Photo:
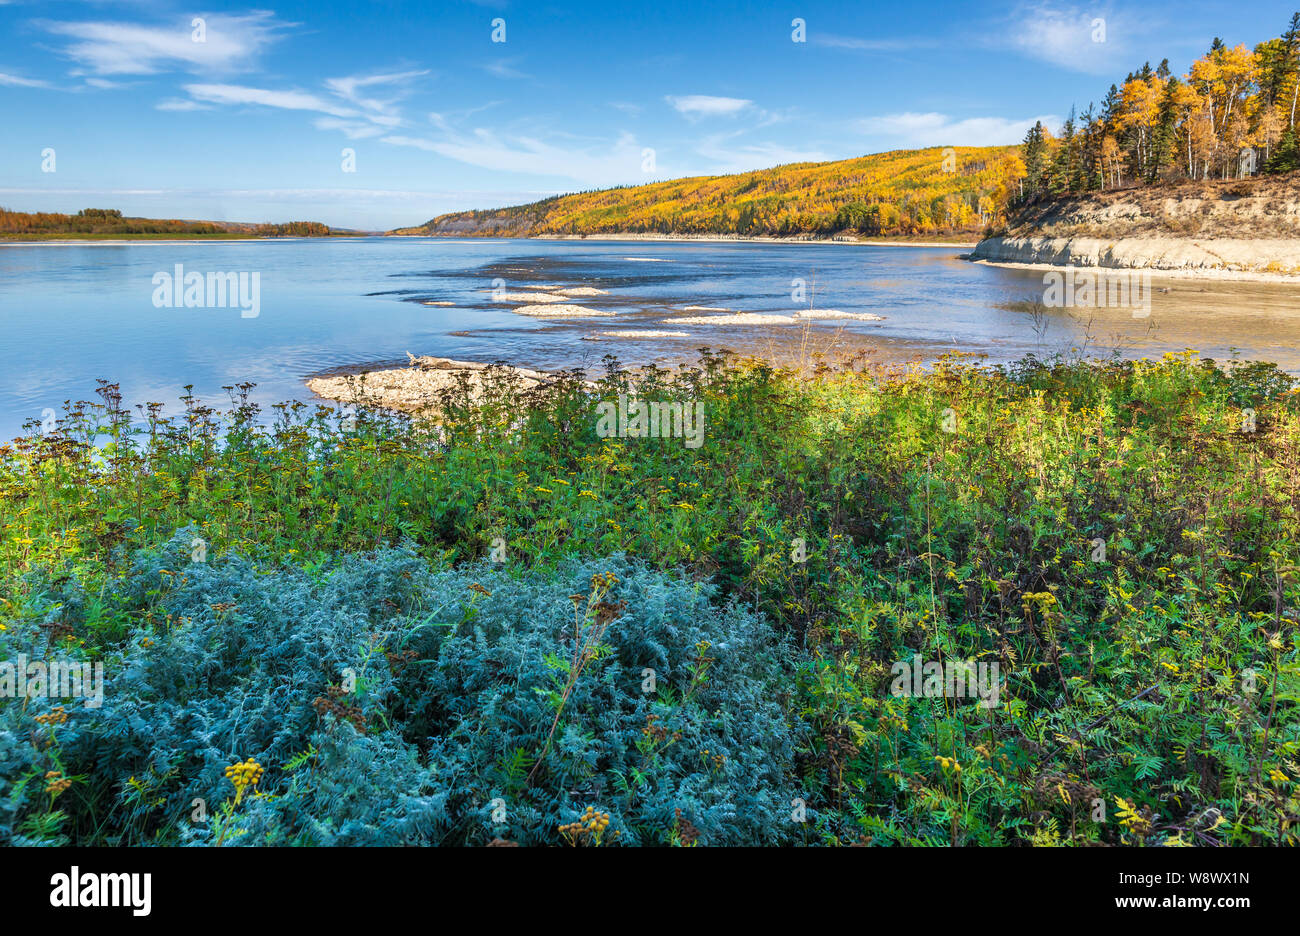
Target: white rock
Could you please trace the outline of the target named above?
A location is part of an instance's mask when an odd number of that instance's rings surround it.
[[[518,307],[512,310],[517,314],[535,317],[602,317],[615,315],[615,313],[571,304],[559,304],[555,305],[529,305]]]

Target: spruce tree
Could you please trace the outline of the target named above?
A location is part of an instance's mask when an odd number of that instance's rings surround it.
[[[1023,193],[1024,201],[1032,200],[1042,194],[1045,187],[1045,178],[1047,167],[1047,150],[1042,123],[1037,121],[1028,132],[1023,144],[1023,158],[1026,170]]]
[[[1264,166],[1264,172],[1270,174],[1281,173],[1300,169],[1300,141],[1294,128],[1289,128],[1282,136],[1276,148]]]
[[[1157,122],[1154,129],[1151,151],[1151,161],[1148,169],[1147,182],[1155,182],[1166,169],[1176,161],[1178,144],[1177,129],[1177,111],[1175,103],[1175,96],[1182,83],[1175,77],[1170,77],[1166,84],[1159,108]]]

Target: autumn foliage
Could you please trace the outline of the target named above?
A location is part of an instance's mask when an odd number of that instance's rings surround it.
[[[838,234],[917,236],[974,233],[999,220],[1023,167],[1015,147],[935,147],[919,150],[901,150],[834,162],[793,164],[733,175],[690,178],[560,196],[525,205],[492,210],[461,212],[437,217],[421,227],[393,233],[501,236],[530,236],[629,233],[761,236],[828,236]]]
[[[1187,179],[1233,179],[1300,168],[1296,122],[1300,96],[1300,13],[1295,13],[1284,35],[1259,43],[1252,50],[1241,44],[1231,48],[1218,38],[1181,78],[1172,73],[1166,58],[1154,71],[1148,63],[1111,88],[1100,105],[1091,104],[1080,116],[1072,112],[1056,137],[1039,123],[1029,131],[1022,148],[1026,171],[1017,200]]]
[[[232,236],[329,236],[330,228],[318,222],[292,222],[280,224],[249,224],[126,217],[118,209],[85,209],[74,215],[44,212],[32,213],[15,212],[0,208],[0,238],[20,238],[126,236],[213,237]]]

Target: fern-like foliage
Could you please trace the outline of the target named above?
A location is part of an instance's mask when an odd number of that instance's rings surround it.
[[[407,549],[346,558],[327,574],[260,568],[239,555],[191,562],[191,531],[182,530],[160,550],[138,552],[112,601],[118,612],[139,623],[101,657],[107,673],[102,707],[64,701],[69,717],[36,740],[22,730],[34,711],[53,710],[53,700],[0,700],[0,839],[15,842],[250,844],[392,845],[481,844],[498,837],[526,844],[560,843],[559,828],[593,807],[611,818],[602,843],[670,843],[681,812],[707,844],[781,843],[800,836],[788,804],[798,794],[793,758],[801,729],[780,703],[788,656],[765,619],[737,605],[716,603],[715,587],[654,571],[620,556],[516,575],[489,564],[433,569]],[[605,615],[603,636],[555,719],[575,635],[588,613]],[[51,648],[39,621],[29,619],[0,633],[3,655],[68,656],[66,647]],[[80,778],[79,796],[58,802],[69,815],[53,821],[40,779],[51,768]],[[226,768],[250,757],[266,770],[256,789],[234,804]],[[597,608],[578,600],[595,574],[613,573],[617,581]],[[87,600],[71,579],[47,597],[64,614]]]

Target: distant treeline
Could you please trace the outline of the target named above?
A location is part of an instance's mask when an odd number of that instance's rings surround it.
[[[278,224],[264,224],[256,225],[254,229],[259,236],[267,236],[276,237],[280,236],[303,237],[329,236],[331,232],[330,228],[322,223],[305,221],[298,221]]]
[[[273,237],[282,236],[306,237],[327,236],[331,233],[329,227],[319,222],[298,221],[279,224],[249,224],[124,217],[118,209],[85,209],[74,215],[42,212],[34,213],[15,212],[0,208],[0,235],[14,236],[85,235],[123,235],[218,236],[248,235]]]
[[[1027,202],[1035,198],[1189,179],[1229,179],[1300,169],[1296,119],[1300,110],[1300,13],[1295,13],[1282,36],[1262,42],[1250,49],[1243,45],[1230,48],[1218,37],[1182,78],[1172,74],[1167,58],[1154,69],[1148,63],[1111,88],[1099,106],[1092,102],[1082,114],[1071,113],[1056,137],[1040,123],[1031,128],[1022,146],[1026,174],[1014,200]]]

